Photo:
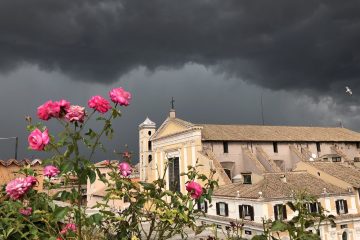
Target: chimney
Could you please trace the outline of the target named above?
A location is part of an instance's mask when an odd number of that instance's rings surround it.
[[[170,109],[169,117],[172,118],[176,118],[176,116],[175,109]]]

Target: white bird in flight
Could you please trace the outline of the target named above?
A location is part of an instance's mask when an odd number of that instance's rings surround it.
[[[344,88],[346,89],[346,93],[350,95],[351,97],[352,93],[352,90],[347,86]]]

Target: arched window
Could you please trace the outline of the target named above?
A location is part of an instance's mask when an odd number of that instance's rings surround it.
[[[148,135],[150,136],[151,135],[151,131],[148,131]]]
[[[151,141],[148,141],[148,151],[152,151],[152,145]]]
[[[343,232],[342,236],[342,240],[348,240],[348,236],[347,232]]]

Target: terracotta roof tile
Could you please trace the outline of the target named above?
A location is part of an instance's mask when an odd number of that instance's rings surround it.
[[[237,197],[237,190],[240,194],[239,198],[244,198],[259,199],[259,192],[262,192],[262,196],[264,199],[285,198],[289,198],[294,192],[305,190],[310,194],[317,196],[321,196],[325,187],[328,194],[349,194],[349,192],[345,189],[340,188],[313,176],[306,172],[290,172],[292,173],[285,173],[286,179],[285,183],[281,178],[284,174],[282,173],[267,173],[263,175],[265,178],[256,184],[249,184],[235,183],[223,186],[214,192],[214,196]]]
[[[202,136],[203,140],[217,140],[222,141],[226,140],[231,141],[300,141],[317,141],[346,142],[356,142],[360,141],[360,133],[355,132],[345,128],[329,127],[314,127],[292,126],[273,126],[251,125],[227,125],[205,124],[200,124],[196,126],[200,126],[203,127],[202,132]]]
[[[346,182],[350,184],[354,187],[360,188],[360,171],[357,169],[341,163],[325,162],[308,162],[308,164],[313,166],[318,169],[328,174]]]

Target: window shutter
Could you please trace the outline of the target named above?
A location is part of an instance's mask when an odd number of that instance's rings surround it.
[[[249,211],[250,209],[250,213],[251,221],[254,221],[254,210],[253,206],[250,206]]]
[[[339,216],[340,212],[339,200],[337,200],[335,201],[336,207],[336,211]]]
[[[208,206],[207,201],[204,201],[205,207],[205,212],[206,214],[208,210]]]
[[[239,205],[239,218],[242,219],[244,218],[243,213],[243,205]]]
[[[317,202],[317,213],[321,213],[321,203],[319,202]]]
[[[225,204],[225,216],[228,216],[228,204]]]
[[[347,202],[346,200],[343,200],[344,204],[344,207],[345,213],[348,213],[348,209]]]
[[[282,212],[283,220],[287,219],[287,214],[286,205],[282,205]]]
[[[278,208],[276,204],[274,207],[274,212],[275,220],[278,220]]]
[[[220,209],[218,201],[216,204],[216,211],[217,215],[220,215]]]

